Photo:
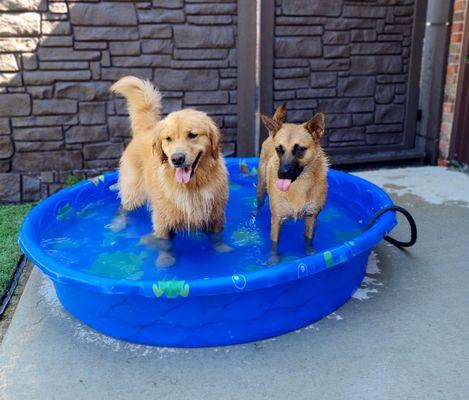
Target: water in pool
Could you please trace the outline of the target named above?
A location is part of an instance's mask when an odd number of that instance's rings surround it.
[[[130,213],[126,228],[119,232],[112,232],[110,225],[119,206],[119,202],[116,192],[109,190],[106,196],[96,201],[91,201],[76,210],[68,202],[60,207],[56,216],[56,223],[48,223],[41,235],[41,245],[45,252],[72,268],[81,270],[94,275],[119,279],[159,281],[181,279],[185,280],[214,278],[218,276],[230,276],[236,274],[245,274],[265,268],[276,268],[266,265],[269,252],[270,215],[267,201],[260,215],[253,216],[252,211],[255,204],[255,175],[246,179],[230,181],[230,196],[226,211],[227,221],[223,235],[226,242],[233,248],[233,252],[222,254],[216,253],[211,247],[207,236],[203,233],[190,234],[181,232],[173,239],[176,262],[172,267],[162,269],[155,266],[157,249],[141,243],[141,238],[152,232],[150,212],[144,207]],[[345,208],[347,203],[334,196],[329,196],[326,206],[319,216],[314,245],[317,251],[325,250],[359,235],[363,229],[362,222],[355,218],[353,210]],[[279,250],[284,261],[304,257],[303,246],[303,220],[286,222],[282,230]]]

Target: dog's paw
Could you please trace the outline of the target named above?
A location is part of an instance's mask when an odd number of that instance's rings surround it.
[[[220,253],[224,253],[231,252],[233,249],[223,241],[223,238],[221,232],[213,232],[209,234],[209,236],[212,247],[216,252]]]
[[[306,246],[304,251],[306,255],[311,256],[309,255],[314,255],[316,252],[316,250],[311,246]]]
[[[152,232],[141,237],[138,243],[138,245],[148,246],[151,247],[156,248],[156,238]]]
[[[109,226],[112,231],[116,233],[121,231],[125,229],[127,225],[127,219],[125,215],[121,214],[115,216],[113,220]]]
[[[260,195],[256,196],[256,204],[257,208],[260,208],[264,206],[265,202],[265,196],[258,196]]]
[[[213,246],[216,252],[221,253],[227,253],[233,251],[233,248],[223,242],[215,244]]]
[[[266,264],[269,266],[277,265],[280,261],[281,259],[279,254],[277,253],[273,254],[271,254]]]
[[[166,268],[171,266],[174,265],[174,264],[176,260],[174,256],[170,253],[165,252],[161,252],[158,257],[156,261],[156,266],[160,268]]]

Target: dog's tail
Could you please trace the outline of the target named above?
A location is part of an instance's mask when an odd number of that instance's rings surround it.
[[[119,93],[125,97],[127,101],[127,106],[131,122],[132,134],[135,135],[141,131],[151,129],[161,119],[162,105],[162,97],[160,92],[153,86],[151,82],[142,80],[133,76],[127,76],[122,78],[111,86],[110,90],[115,93]]]

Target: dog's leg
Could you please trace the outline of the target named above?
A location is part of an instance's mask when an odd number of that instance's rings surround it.
[[[171,238],[171,231],[164,222],[164,218],[161,214],[157,214],[154,210],[152,214],[152,219],[154,231],[155,239],[155,246],[159,253],[155,264],[159,267],[164,268],[168,267],[174,264],[176,260],[173,251],[173,244]]]
[[[118,232],[124,229],[127,224],[127,212],[135,209],[141,206],[145,203],[146,199],[142,176],[142,172],[131,157],[131,153],[127,149],[123,155],[120,162],[119,178],[116,186],[119,191],[119,197],[121,201],[121,205],[118,210],[111,224],[111,231]],[[128,148],[132,148],[130,144]]]
[[[119,207],[110,225],[110,229],[114,232],[119,232],[126,228],[127,222],[127,215],[128,211],[122,206],[119,206]]]
[[[309,255],[313,254],[315,252],[313,246],[313,241],[315,230],[317,217],[318,213],[313,215],[305,217],[305,253]]]
[[[266,191],[266,162],[265,158],[262,153],[259,163],[258,170],[258,180],[256,192],[257,203],[255,212],[253,213],[257,214],[260,212],[260,208],[264,205],[265,201]]]
[[[175,258],[172,251],[172,240],[165,238],[160,238],[156,236],[152,233],[141,238],[138,244],[147,246],[158,251],[158,257],[156,261],[157,267],[163,268],[171,266],[175,263]]]
[[[131,142],[122,156],[120,161],[118,185],[119,191],[119,195],[123,208],[127,210],[133,210],[145,204],[147,197],[143,176],[143,170],[132,156],[135,149],[132,147],[133,143]]]
[[[156,261],[156,265],[161,268],[171,267],[175,262],[175,257],[173,251],[172,240],[170,239],[155,237],[155,243],[159,253],[158,257]]]
[[[271,228],[270,241],[271,239],[270,253],[268,263],[270,265],[276,264],[280,261],[280,257],[278,251],[278,245],[282,221],[279,217],[272,215],[271,220]]]
[[[258,177],[258,182],[256,192],[257,203],[257,207],[258,209],[262,207],[263,206],[265,202],[266,188],[265,169],[265,165],[261,163],[259,164]]]
[[[224,225],[224,217],[221,217],[211,224],[209,232],[209,236],[212,246],[216,251],[220,253],[224,253],[232,251],[232,248],[223,241],[222,233]]]
[[[223,241],[222,234],[221,232],[211,232],[209,235],[212,246],[217,252],[222,253],[226,253],[232,251],[233,249]]]
[[[159,253],[156,261],[156,265],[161,268],[171,267],[176,261],[173,251],[173,247],[172,240],[168,238],[155,237],[155,244],[157,249]]]

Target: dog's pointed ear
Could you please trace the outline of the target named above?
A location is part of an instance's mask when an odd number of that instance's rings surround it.
[[[313,118],[312,118],[303,125],[305,129],[309,132],[315,141],[319,142],[324,133],[325,127],[325,117],[324,113],[320,112],[316,114],[315,114]]]
[[[221,135],[219,129],[217,125],[214,121],[210,121],[209,128],[209,137],[211,145],[211,149],[212,157],[217,160],[220,154],[220,145]]]
[[[285,121],[286,117],[286,112],[287,112],[285,104],[281,104],[276,110],[273,116],[273,120],[277,121],[281,126]]]
[[[152,151],[154,155],[156,155],[162,164],[166,162],[168,160],[167,156],[164,152],[162,146],[162,139],[161,135],[157,135],[154,140],[152,146]]]
[[[269,135],[273,137],[278,131],[281,127],[281,123],[265,115],[261,114],[260,117],[263,124],[265,125],[269,132]]]

